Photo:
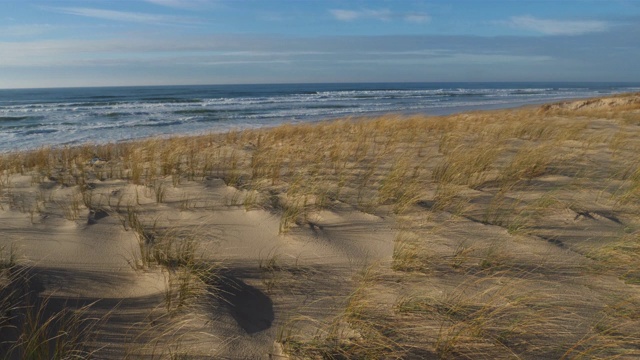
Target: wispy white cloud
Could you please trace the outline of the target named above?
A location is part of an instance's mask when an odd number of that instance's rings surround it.
[[[563,20],[541,19],[530,16],[513,16],[506,23],[511,27],[533,31],[547,35],[579,35],[596,32],[602,32],[609,29],[609,25],[606,21],[590,20]]]
[[[30,24],[28,25],[18,25],[0,26],[0,38],[18,38],[31,37],[46,34],[59,27],[48,24]]]
[[[359,10],[337,9],[332,9],[328,11],[336,20],[343,21],[352,21],[360,19],[371,19],[383,21],[389,21],[397,19],[402,19],[408,22],[419,23],[424,23],[430,21],[431,17],[425,13],[400,13],[394,12],[388,9],[363,9]]]
[[[333,9],[329,11],[333,16],[335,18],[338,20],[345,21],[349,21],[357,19],[360,16],[359,12],[350,10],[338,9]]]
[[[455,53],[448,51],[438,51],[442,54],[435,55],[430,57],[398,57],[368,58],[344,59],[332,60],[332,62],[339,63],[366,64],[373,64],[422,65],[485,65],[508,64],[518,63],[521,64],[532,64],[548,62],[553,59],[548,56],[526,56],[473,53]]]
[[[113,21],[152,24],[192,24],[198,21],[192,18],[180,17],[138,12],[129,12],[92,8],[70,7],[45,7],[44,9],[55,12],[65,14],[87,17]]]
[[[225,63],[234,63],[288,61],[293,58],[309,58],[331,54],[331,52],[302,48],[269,49],[279,41],[275,39],[261,38],[255,39],[239,37],[221,37],[195,38],[191,40],[176,38],[151,39],[147,37],[93,40],[45,40],[23,41],[0,41],[0,67],[35,67],[105,65],[123,65],[141,63],[167,64],[190,63],[195,65],[214,62]],[[260,44],[266,44],[268,48],[260,49]]]
[[[0,53],[5,54],[0,60],[0,66],[24,68],[33,67],[108,66],[132,66],[138,64],[148,64],[173,66],[178,64],[195,66],[205,64],[231,64],[320,63],[330,64],[338,61],[382,63],[401,62],[431,64],[470,63],[477,64],[504,63],[510,61],[545,61],[551,59],[548,55],[522,54],[495,51],[488,53],[480,44],[476,49],[466,48],[462,52],[458,49],[448,49],[440,41],[440,48],[432,48],[439,42],[433,41],[415,43],[415,38],[398,37],[393,39],[382,37],[359,43],[362,47],[356,48],[345,45],[354,44],[354,40],[346,40],[341,44],[335,42],[336,38],[315,40],[303,39],[290,39],[285,44],[280,37],[264,37],[220,36],[196,37],[188,40],[180,38],[156,38],[142,37],[94,40],[47,40],[12,42],[0,42]]]
[[[252,50],[254,42],[240,42],[234,45],[226,44],[224,40],[217,45],[203,45],[199,42],[178,44],[178,40],[158,41],[143,44],[142,40],[120,39],[122,40],[82,41],[77,40],[57,41],[40,41],[19,43],[7,42],[0,42],[0,52],[10,55],[0,58],[0,66],[16,68],[43,67],[64,67],[119,66],[126,67],[153,64],[152,66],[211,66],[218,65],[321,64],[373,64],[456,65],[483,65],[512,63],[531,64],[551,61],[552,57],[544,55],[520,55],[501,52],[487,52],[482,50],[461,52],[445,48],[401,51],[395,50],[371,50],[347,52],[341,52],[330,49],[324,51],[295,49],[277,51],[261,50]],[[170,47],[180,51],[167,51]],[[311,47],[319,47],[319,44],[311,44]],[[242,49],[231,49],[239,45]]]
[[[428,22],[432,19],[431,18],[428,14],[424,13],[413,13],[405,15],[404,19],[409,22],[418,23],[424,23]]]
[[[183,9],[196,9],[204,7],[211,6],[216,1],[208,0],[145,0],[146,2],[151,3],[155,5]]]
[[[350,21],[358,19],[373,19],[385,21],[389,21],[393,17],[393,13],[387,9],[376,9],[378,10],[370,9],[357,10],[335,9],[331,9],[330,12],[335,19],[342,21]]]
[[[575,37],[568,43],[564,37],[549,36],[539,37],[521,36],[501,37],[416,35],[295,37],[267,35],[196,35],[188,37],[143,30],[113,38],[25,40],[0,40],[0,69],[8,70],[0,79],[0,87],[53,86],[73,86],[88,85],[87,81],[94,81],[93,85],[151,84],[155,82],[172,83],[344,81],[514,81],[540,80],[597,81],[638,78],[628,59],[638,57],[637,40],[629,29],[611,26],[611,31],[592,37]]]

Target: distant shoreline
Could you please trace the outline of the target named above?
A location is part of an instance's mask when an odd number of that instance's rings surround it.
[[[71,146],[88,143],[108,143],[159,136],[188,135],[224,132],[241,129],[269,128],[283,124],[312,123],[348,117],[375,117],[387,114],[441,116],[464,112],[515,108],[576,99],[606,96],[640,90],[640,84],[636,87],[618,87],[616,83],[500,83],[378,83],[346,84],[298,84],[206,86],[137,87],[25,90],[3,90],[0,100],[0,153],[36,149],[43,146]]]
[[[75,143],[51,145],[44,145],[38,148],[7,151],[0,150],[0,156],[32,152],[44,148],[58,149],[66,147],[73,148],[114,144],[132,144],[157,139],[166,139],[179,137],[183,138],[204,136],[209,135],[218,135],[235,131],[268,129],[284,125],[294,125],[312,124],[336,121],[346,119],[357,119],[364,120],[396,115],[403,117],[419,116],[432,117],[446,116],[483,111],[488,112],[513,109],[513,110],[537,108],[542,106],[559,104],[567,102],[593,100],[605,97],[594,97],[553,99],[553,101],[541,101],[533,103],[519,103],[489,106],[479,106],[475,108],[463,108],[450,111],[446,111],[433,113],[415,112],[395,113],[375,113],[360,115],[343,116],[331,118],[320,118],[307,122],[287,123],[287,122],[255,128],[247,129],[236,129],[232,128],[224,130],[192,133],[185,133],[154,135],[143,137],[128,139],[123,139],[112,142],[101,142],[91,141],[83,143]],[[629,92],[606,96],[606,98],[631,96],[640,92]]]

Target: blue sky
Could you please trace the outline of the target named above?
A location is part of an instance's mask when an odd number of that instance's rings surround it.
[[[176,0],[0,0],[0,88],[141,85],[320,82],[470,81],[640,81],[640,0],[536,0],[482,0]]]

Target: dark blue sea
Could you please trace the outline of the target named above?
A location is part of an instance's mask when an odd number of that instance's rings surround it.
[[[618,83],[360,83],[356,84],[297,84],[182,86],[28,89],[0,90],[0,152],[30,149],[46,146],[72,145],[88,142],[114,142],[158,135],[185,134],[198,134],[248,128],[268,127],[284,123],[301,123],[348,116],[361,116],[391,113],[440,115],[469,110],[503,108],[575,98],[593,97],[625,92],[640,91],[640,84]]]

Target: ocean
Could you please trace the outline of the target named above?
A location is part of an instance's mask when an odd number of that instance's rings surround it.
[[[593,97],[625,92],[640,91],[640,84],[618,83],[359,83],[355,84],[299,84],[119,87],[87,88],[29,89],[0,90],[0,152],[34,149],[44,146],[62,146],[91,142],[98,143],[115,142],[154,136],[194,134],[273,126],[284,123],[302,123],[349,116],[365,116],[390,113],[440,115],[469,110],[504,108],[576,98]]]

